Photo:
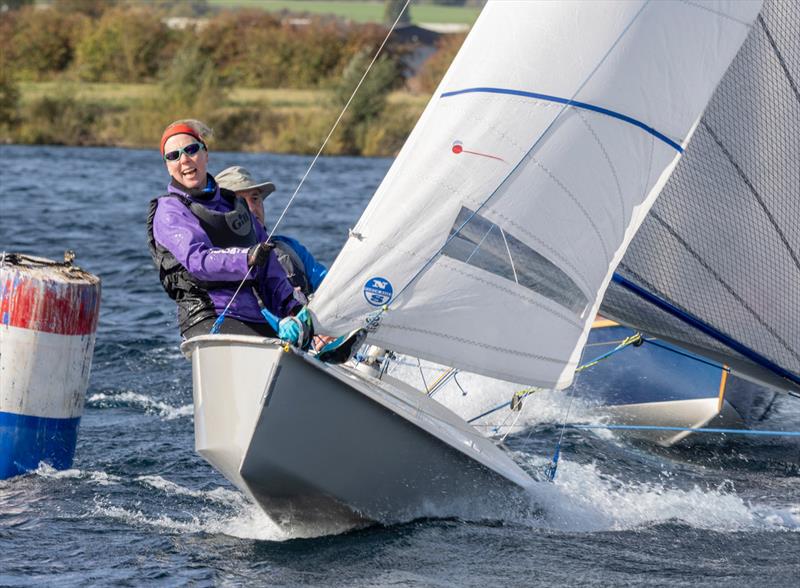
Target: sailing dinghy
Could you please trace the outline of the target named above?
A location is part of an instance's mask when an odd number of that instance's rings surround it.
[[[784,24],[775,3],[759,16],[761,2],[489,2],[309,306],[319,332],[344,333],[369,325],[369,343],[468,371],[536,386],[563,388],[571,382],[594,317],[624,255],[688,145],[717,86],[748,35],[752,40],[757,17],[777,32]],[[352,366],[330,366],[299,350],[283,351],[280,341],[216,335],[192,338],[182,348],[192,359],[197,450],[281,525],[308,528],[332,522],[395,521],[421,516],[452,514],[453,504],[531,488],[534,482],[503,451],[433,399],[398,382],[375,377]],[[749,360],[749,375],[788,387],[800,369],[791,353],[778,371]],[[793,285],[786,288],[798,309],[798,273],[789,265]],[[753,285],[772,267],[754,265]],[[800,320],[785,329],[799,338]],[[737,174],[735,166],[720,173]]]

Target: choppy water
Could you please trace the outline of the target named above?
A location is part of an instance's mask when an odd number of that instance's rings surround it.
[[[705,441],[692,447],[656,451],[627,443],[608,433],[566,431],[557,483],[542,483],[528,508],[500,504],[438,520],[427,519],[308,539],[286,536],[193,452],[190,364],[180,356],[172,302],[162,293],[146,250],[144,224],[148,199],[162,192],[167,176],[155,150],[2,146],[0,152],[0,249],[59,258],[66,247],[77,250],[79,264],[103,278],[103,300],[93,371],[73,470],[58,472],[47,469],[0,484],[0,585],[352,585],[359,586],[632,585],[745,585],[796,586],[800,575],[800,442],[783,439]],[[340,158],[320,160],[280,231],[300,238],[322,261],[330,263],[391,161],[382,159]],[[516,459],[535,475],[551,457],[566,404],[559,394],[535,395],[526,406],[528,429],[507,439]],[[280,190],[268,200],[273,219],[285,203],[310,159],[303,157],[212,152],[211,172],[240,163],[272,178]],[[800,429],[800,401],[784,396],[773,408],[765,428]],[[583,418],[580,404],[571,407],[571,420]]]

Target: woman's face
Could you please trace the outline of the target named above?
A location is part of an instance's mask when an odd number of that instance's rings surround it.
[[[166,142],[164,148],[165,155],[177,150],[181,151],[179,156],[175,161],[165,160],[166,166],[170,176],[189,189],[204,188],[207,183],[208,153],[204,147],[191,156],[181,150],[193,143],[200,143],[195,137],[185,134],[171,136]]]

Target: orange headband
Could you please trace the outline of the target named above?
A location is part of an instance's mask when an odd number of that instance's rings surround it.
[[[192,127],[186,124],[181,123],[181,124],[172,125],[165,130],[162,136],[160,144],[161,155],[163,156],[165,152],[165,143],[170,137],[181,134],[187,134],[195,138],[202,143],[205,148],[205,143],[196,130]]]

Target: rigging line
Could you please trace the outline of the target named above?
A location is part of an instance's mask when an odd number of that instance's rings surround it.
[[[506,238],[505,233],[502,228],[503,227],[498,226],[506,248],[514,277],[516,283],[519,284],[519,282],[512,255],[511,254],[509,246]]]
[[[515,425],[525,407],[524,399],[528,396],[539,390],[531,388],[516,392],[509,403],[510,410],[501,423],[494,428],[493,432],[498,433],[506,424],[512,413],[516,411],[517,415],[506,433],[498,442],[502,443]]]
[[[606,359],[612,355],[634,344],[640,340],[645,340],[638,332],[637,334],[627,338],[620,342],[615,348],[576,368],[575,372],[579,373],[589,368]],[[466,422],[471,423],[510,405],[513,401],[509,401],[496,406]],[[534,393],[543,389],[534,387],[521,390],[516,392],[514,396],[518,396],[521,400]]]
[[[648,302],[652,303],[660,309],[675,317],[744,356],[760,366],[796,384],[800,384],[800,376],[783,368],[765,356],[739,342],[728,335],[671,303],[615,272],[612,276],[612,281]]]
[[[426,395],[430,393],[430,389],[427,384],[422,368],[420,359],[418,357],[417,360],[417,364],[422,381],[426,391]]]
[[[428,393],[428,396],[433,397],[435,393],[442,389],[447,383],[450,379],[454,377],[458,370],[455,368],[450,368],[443,372],[432,384]]]
[[[215,334],[219,333],[219,331],[229,309],[242,287],[248,279],[252,271],[252,266],[249,267],[247,272],[234,293],[220,315],[217,318],[211,328],[210,333]]]
[[[469,263],[472,258],[482,245],[488,236],[491,231],[496,225],[492,224],[481,239],[479,243],[476,244],[473,250],[470,254],[465,261],[465,263]]]
[[[406,1],[386,35],[384,39],[352,93],[350,97],[326,137],[288,202],[269,234],[267,241],[271,238],[280,223],[300,190],[311,170],[320,156],[325,147],[367,76],[372,67],[381,53],[389,38],[408,6],[411,0]]]
[[[509,425],[506,433],[500,438],[499,443],[503,443],[508,436],[515,427],[517,422],[521,416],[524,409],[524,405],[516,412],[518,413],[513,422]],[[505,426],[505,422],[500,426]]]
[[[643,338],[643,341],[647,343],[671,352],[688,358],[722,370],[729,373],[732,371],[728,366],[714,362],[680,350],[659,342],[654,339],[647,339]]]
[[[569,413],[571,409],[572,402],[574,401],[574,396],[571,396],[561,429],[559,437],[550,466],[546,471],[546,473],[550,482],[554,482],[556,476],[564,432],[567,426],[567,421]]]
[[[593,360],[582,365],[575,369],[576,373],[579,373],[593,366],[606,359],[612,355],[632,345],[644,340],[640,333],[637,333],[629,337],[624,340],[613,349],[601,355]]]
[[[457,371],[453,373],[453,377],[452,378],[456,385],[462,393],[462,396],[467,396],[468,392],[464,389],[458,381],[457,377],[458,373],[458,369]]]
[[[351,103],[378,57],[381,53],[390,36],[411,1],[407,0],[398,14],[382,42],[348,100],[301,179],[278,219],[273,226],[267,237],[266,242],[270,241],[275,231],[286,214],[300,190],[305,181]],[[231,299],[217,319],[212,327],[211,333],[218,333],[222,323],[231,304],[238,294],[251,272],[252,268],[248,268],[248,272],[240,283]]]
[[[711,428],[699,428],[668,426],[644,425],[592,424],[569,424],[568,427],[582,430],[587,429],[629,430],[654,431],[673,431],[699,433],[733,434],[742,435],[765,436],[781,436],[800,437],[800,431],[753,430],[743,429]]]
[[[475,421],[478,420],[512,404],[512,401],[508,401],[492,408],[481,414],[468,420],[467,423],[471,424]],[[543,390],[542,388],[529,388],[516,392],[515,394],[520,400],[524,400],[528,396]],[[466,395],[462,387],[462,391]],[[456,379],[456,383],[458,383]]]
[[[530,156],[569,107],[576,104],[575,99],[593,77],[644,10],[650,4],[650,0],[646,0],[611,45],[592,70],[574,92],[569,100],[564,100],[558,112],[534,142],[525,154],[506,175],[475,211],[471,212],[470,216],[448,238],[445,242],[423,265],[398,292],[390,304],[394,304],[407,289],[413,284],[441,253],[445,248],[500,190]],[[389,305],[385,305],[370,317],[374,315],[373,322],[389,309]]]

